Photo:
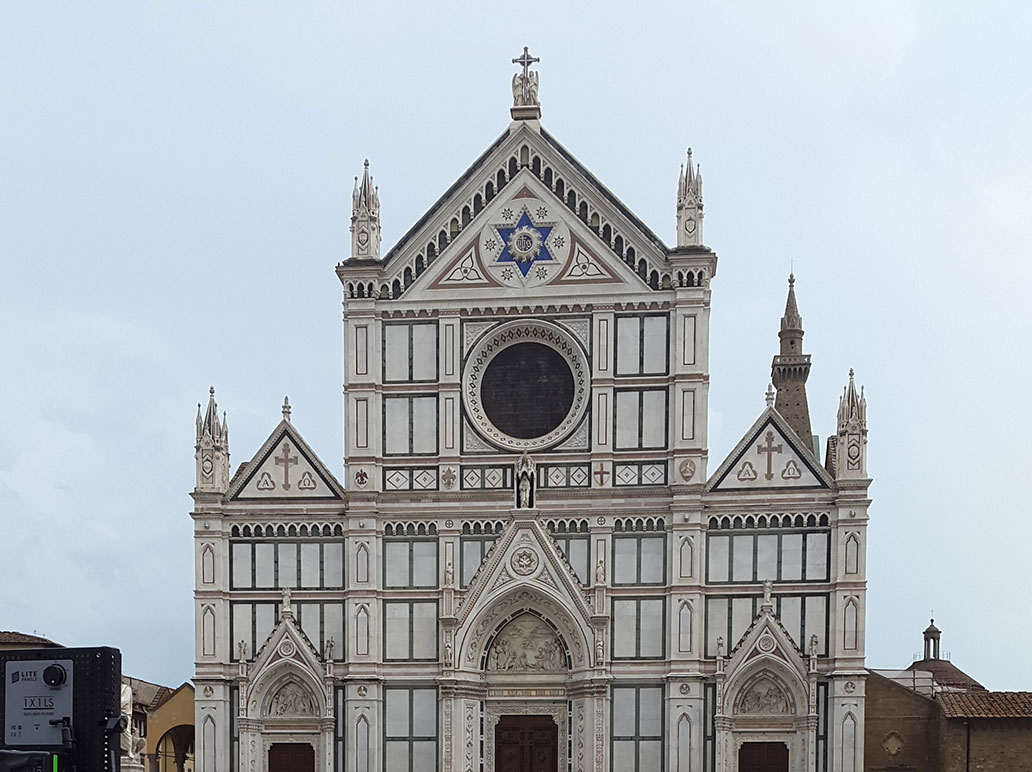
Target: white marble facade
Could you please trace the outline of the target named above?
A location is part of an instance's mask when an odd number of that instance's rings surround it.
[[[785,770],[858,772],[863,763],[865,583],[867,499],[865,402],[849,378],[825,461],[769,402],[729,456],[711,470],[707,450],[709,318],[717,257],[702,241],[702,179],[690,158],[677,189],[677,247],[667,247],[540,126],[536,80],[524,54],[511,125],[389,253],[380,255],[379,197],[367,169],[354,197],[353,257],[336,267],[344,289],[345,463],[342,476],[324,465],[291,421],[290,406],[254,457],[229,476],[228,430],[212,395],[196,426],[195,550],[197,772],[307,770],[326,772],[492,772],[521,715],[547,717],[543,752],[561,772],[632,771],[731,772],[752,752],[786,753]]]

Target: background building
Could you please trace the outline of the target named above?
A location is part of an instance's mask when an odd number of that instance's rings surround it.
[[[804,389],[810,366],[792,277],[765,405],[729,456],[710,469],[707,439],[711,286],[718,258],[703,242],[702,178],[690,155],[677,183],[675,248],[665,244],[541,126],[537,74],[526,49],[513,80],[512,123],[387,254],[380,254],[380,199],[367,165],[354,190],[351,257],[336,268],[344,291],[345,476],[339,481],[302,438],[285,399],[280,421],[255,455],[230,475],[228,429],[212,394],[197,419],[195,507],[197,752],[199,772],[225,769],[372,772],[558,770],[861,770],[864,763],[866,530],[868,505],[866,404],[850,376],[821,462]]]
[[[932,772],[1032,772],[1032,692],[990,692],[949,660],[940,649],[941,632],[933,622],[924,632],[924,655],[904,671],[872,671],[868,680],[865,749],[865,769],[874,772],[885,770],[908,770]]]

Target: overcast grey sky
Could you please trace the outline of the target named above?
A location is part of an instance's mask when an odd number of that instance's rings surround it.
[[[340,469],[340,288],[332,267],[349,254],[350,189],[367,156],[380,189],[385,251],[508,125],[512,60],[526,44],[539,57],[543,124],[669,244],[674,242],[676,177],[689,144],[705,177],[705,240],[721,257],[713,286],[710,473],[761,411],[792,262],[813,366],[808,389],[815,432],[827,437],[850,366],[867,389],[873,498],[868,557],[867,655],[871,667],[907,667],[933,610],[955,664],[992,689],[1032,689],[1031,616],[1025,612],[1028,518],[1029,409],[1032,268],[1032,8],[1026,3],[604,3],[549,4],[240,2],[78,3],[11,1],[0,4],[0,319],[0,628],[39,632],[67,645],[116,645],[132,675],[176,686],[193,674],[191,501],[195,407],[213,383],[229,416],[233,465],[249,459],[279,420],[283,395],[290,394],[295,424],[332,470]]]

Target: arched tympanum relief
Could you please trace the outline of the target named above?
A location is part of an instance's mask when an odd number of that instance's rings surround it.
[[[538,617],[529,613],[525,613],[512,620],[496,635],[491,644],[487,661],[487,670],[499,672],[559,672],[567,669],[567,657],[565,648],[551,627]]]
[[[466,667],[487,669],[489,656],[495,638],[506,628],[509,623],[526,614],[539,618],[561,642],[568,668],[580,668],[585,666],[591,642],[579,625],[570,616],[570,611],[543,592],[527,588],[523,588],[497,598],[478,614],[468,628],[457,637],[456,644],[462,653],[460,662]]]
[[[266,711],[266,716],[281,717],[313,717],[318,715],[318,708],[316,699],[309,689],[298,681],[288,680],[274,694],[268,704]]]
[[[735,713],[741,715],[789,715],[794,712],[791,698],[788,692],[773,676],[766,674],[761,674],[744,687],[736,702]]]

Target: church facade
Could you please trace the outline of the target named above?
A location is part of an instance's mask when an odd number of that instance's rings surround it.
[[[668,247],[542,127],[533,61],[525,49],[514,79],[511,124],[388,253],[380,250],[379,197],[367,167],[353,194],[352,256],[336,267],[344,294],[345,464],[340,478],[321,461],[292,421],[289,402],[265,444],[231,476],[227,424],[213,396],[198,414],[194,503],[196,571],[196,755],[198,772],[604,772],[854,771],[863,769],[865,576],[868,501],[866,403],[849,376],[822,462],[810,427],[802,324],[791,279],[766,405],[729,456],[711,467],[707,442],[709,319],[718,256],[703,242],[702,178],[690,155],[677,184],[677,246]]]

